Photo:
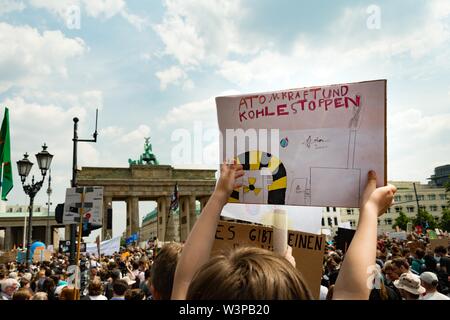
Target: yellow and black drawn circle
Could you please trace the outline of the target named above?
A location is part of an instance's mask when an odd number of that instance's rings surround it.
[[[272,184],[268,186],[268,204],[285,204],[285,200],[287,181],[286,171],[282,162],[276,157],[269,153],[258,151],[249,151],[241,154],[237,157],[237,163],[242,165],[244,171],[257,171],[266,168],[272,173]],[[234,189],[230,197],[228,202],[237,203],[241,202],[239,198],[239,189]]]

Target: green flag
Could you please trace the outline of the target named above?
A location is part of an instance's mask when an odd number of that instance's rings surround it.
[[[6,197],[13,187],[13,182],[11,161],[10,154],[11,156],[10,143],[9,118],[9,112],[8,108],[5,108],[4,118],[1,126],[0,137],[0,175],[1,199],[7,201]]]

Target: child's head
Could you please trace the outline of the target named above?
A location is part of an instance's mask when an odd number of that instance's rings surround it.
[[[243,247],[212,257],[197,273],[188,288],[187,299],[198,300],[273,300],[312,299],[312,296],[300,272],[285,258],[270,251],[259,248]]]

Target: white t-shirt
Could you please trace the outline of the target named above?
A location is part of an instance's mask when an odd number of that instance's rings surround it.
[[[99,295],[95,296],[89,296],[90,300],[108,300],[106,296],[102,295]]]
[[[326,297],[328,293],[328,288],[322,285],[320,287],[320,300],[326,300]]]
[[[450,298],[436,291],[433,293],[429,293],[423,296],[420,296],[419,300],[450,300]]]

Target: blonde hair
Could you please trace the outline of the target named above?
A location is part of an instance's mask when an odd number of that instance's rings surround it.
[[[283,257],[264,249],[252,247],[242,247],[213,257],[198,271],[190,285],[187,294],[187,299],[198,300],[274,300],[309,300],[313,298],[300,272],[288,261]]]

